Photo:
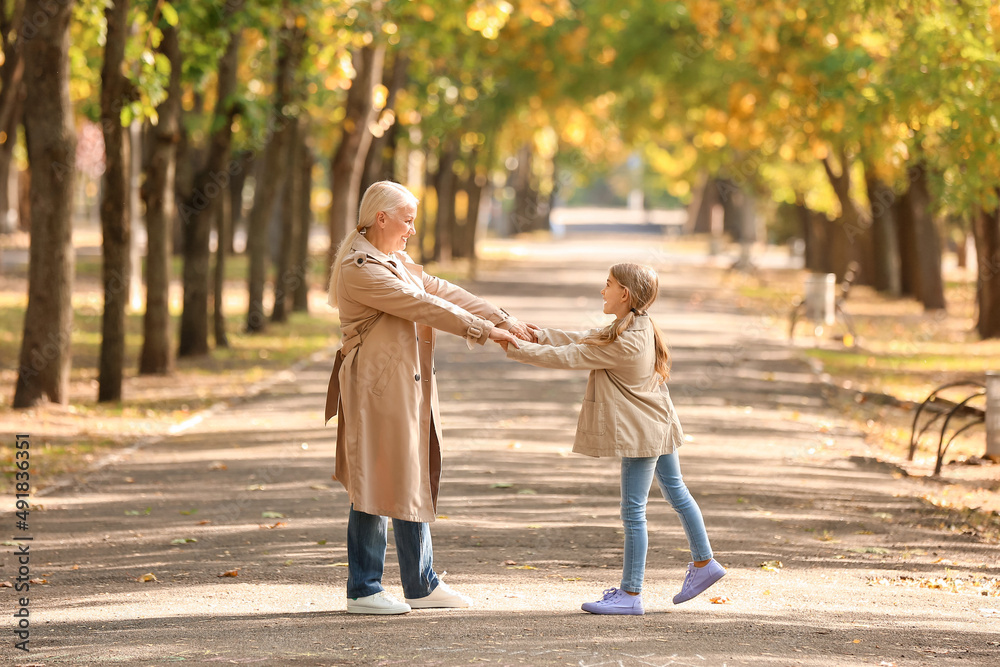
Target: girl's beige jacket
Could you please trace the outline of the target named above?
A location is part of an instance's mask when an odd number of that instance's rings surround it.
[[[439,407],[433,356],[436,329],[466,338],[471,343],[485,344],[494,325],[510,326],[515,321],[499,308],[450,283],[425,273],[403,253],[385,255],[363,238],[358,238],[343,261],[337,292],[343,340],[327,397],[327,420],[338,414],[335,478],[345,486],[356,511],[419,522],[434,521],[441,468]]]
[[[520,343],[521,347],[508,346],[507,354],[509,358],[540,367],[563,369],[586,369],[591,370],[578,422],[573,451],[591,456],[652,457],[672,452],[684,442],[683,432],[665,384],[660,386],[654,370],[655,355],[652,326],[648,315],[640,315],[617,340],[604,347],[579,342],[593,331],[567,332],[554,329],[537,330],[538,343]]]

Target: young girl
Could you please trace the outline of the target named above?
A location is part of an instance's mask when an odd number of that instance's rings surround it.
[[[669,352],[658,329],[646,312],[658,296],[658,276],[652,268],[629,263],[612,265],[603,293],[603,313],[614,315],[616,320],[605,328],[584,332],[565,332],[553,329],[535,330],[536,343],[521,343],[520,349],[502,344],[509,358],[540,367],[564,369],[589,369],[590,374],[575,437],[574,452],[598,457],[621,456],[621,516],[625,532],[624,561],[621,587],[606,589],[602,599],[581,605],[589,613],[643,615],[641,593],[647,552],[646,503],[654,474],[663,494],[680,517],[693,555],[681,590],[672,600],[676,604],[693,599],[725,575],[725,569],[714,559],[699,507],[682,480],[677,451],[683,440],[683,433],[664,383],[669,375]]]

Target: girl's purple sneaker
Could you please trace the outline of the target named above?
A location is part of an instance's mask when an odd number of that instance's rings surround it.
[[[599,601],[584,603],[581,610],[591,613],[596,614],[644,615],[641,595],[630,595],[626,592],[617,588],[611,588],[604,591],[603,598]]]
[[[674,604],[685,602],[697,596],[706,590],[726,574],[725,569],[713,558],[704,566],[700,568],[694,566],[694,563],[689,563],[686,576],[681,591],[673,599]]]

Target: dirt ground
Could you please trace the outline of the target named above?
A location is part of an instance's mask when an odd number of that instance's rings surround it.
[[[703,509],[712,545],[729,574],[706,594],[681,606],[671,604],[690,556],[678,519],[654,489],[649,506],[650,547],[644,592],[645,617],[601,617],[582,613],[579,606],[619,583],[622,552],[617,461],[570,454],[586,373],[535,369],[507,361],[497,346],[468,351],[461,340],[443,336],[436,355],[445,439],[444,482],[433,532],[436,568],[450,585],[476,599],[472,610],[419,610],[398,618],[345,614],[347,496],[332,478],[335,429],[321,423],[331,355],[301,366],[258,394],[209,411],[164,438],[145,441],[113,462],[35,497],[28,532],[17,531],[10,511],[7,536],[30,537],[30,654],[15,650],[13,632],[4,633],[0,663],[47,665],[209,663],[285,665],[758,665],[995,665],[1000,646],[1000,547],[964,530],[953,514],[920,500],[933,482],[903,476],[863,455],[863,437],[831,407],[818,375],[762,316],[740,312],[733,293],[715,283],[704,258],[673,253],[659,238],[625,242],[606,238],[506,247],[509,260],[479,272],[469,289],[540,325],[579,329],[602,324],[599,291],[610,263],[627,259],[653,264],[661,273],[662,296],[652,312],[670,342],[675,363],[670,389],[689,439],[680,452],[686,481]],[[12,541],[0,555],[0,580],[15,582],[19,566]],[[10,628],[20,594],[8,587],[0,596]],[[391,547],[384,584],[402,597]]]

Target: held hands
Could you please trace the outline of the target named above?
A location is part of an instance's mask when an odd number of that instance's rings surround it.
[[[514,336],[508,331],[494,327],[490,332],[489,336],[490,340],[496,341],[504,349],[505,353],[509,344],[513,344],[516,349],[520,347],[515,336]]]
[[[527,322],[518,321],[508,329],[509,332],[518,338],[530,342],[537,342],[537,336],[534,332],[540,328],[535,325]]]

